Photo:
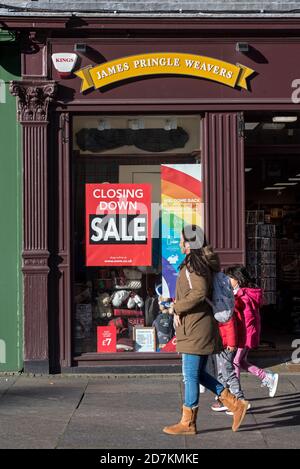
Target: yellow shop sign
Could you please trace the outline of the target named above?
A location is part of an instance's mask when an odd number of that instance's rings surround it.
[[[238,87],[248,90],[247,80],[255,71],[241,64],[233,64],[213,58],[199,55],[179,53],[152,53],[148,54],[136,55],[117,59],[93,67],[89,66],[81,69],[74,74],[82,79],[81,92],[85,91],[93,87],[97,89],[128,79],[153,75],[176,75],[189,76],[211,80],[232,87]]]

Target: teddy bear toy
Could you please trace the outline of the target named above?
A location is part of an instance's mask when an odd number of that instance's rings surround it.
[[[96,299],[97,303],[97,307],[96,312],[97,310],[97,316],[101,319],[107,318],[111,318],[113,314],[112,307],[110,303],[110,295],[107,293],[102,293],[101,295],[100,293]]]
[[[171,298],[167,298],[160,295],[158,299],[159,307],[161,312],[163,313],[167,313],[172,314],[173,299]]]

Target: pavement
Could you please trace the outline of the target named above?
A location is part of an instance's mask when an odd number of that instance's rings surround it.
[[[231,432],[231,417],[223,413],[214,413],[209,409],[214,396],[208,391],[200,395],[200,406],[198,416],[198,435],[189,437],[164,435],[162,428],[166,425],[176,423],[179,418],[183,392],[183,384],[180,375],[103,376],[99,375],[11,376],[0,376],[0,449],[7,449],[127,449],[182,449],[253,448],[257,449],[278,448],[300,448],[300,373],[283,373],[280,377],[277,395],[272,399],[267,396],[267,390],[260,387],[260,383],[254,376],[242,375],[242,383],[246,396],[251,402],[252,406],[238,432]]]

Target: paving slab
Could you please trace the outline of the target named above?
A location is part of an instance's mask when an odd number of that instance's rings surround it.
[[[13,386],[17,379],[17,377],[11,376],[7,376],[3,375],[5,376],[0,376],[0,396],[6,392],[11,386]]]
[[[300,376],[296,374],[281,374],[279,383],[278,392],[275,398],[269,399],[267,389],[260,387],[260,380],[246,373],[242,378],[243,387],[252,407],[239,431],[234,434],[231,430],[232,418],[224,413],[215,413],[210,409],[214,396],[208,391],[200,395],[198,419],[198,435],[191,437],[165,435],[162,431],[163,427],[177,422],[180,417],[180,410],[182,405],[183,385],[181,376],[136,376],[108,377],[86,376],[32,377],[28,376],[10,377],[5,382],[0,376],[0,448],[35,448],[146,449],[156,449],[167,450],[182,449],[249,448],[257,449],[266,448],[300,448]]]

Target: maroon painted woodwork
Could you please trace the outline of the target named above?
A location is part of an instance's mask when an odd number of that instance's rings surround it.
[[[202,114],[202,157],[205,186],[205,224],[208,240],[220,254],[224,266],[245,261],[244,170],[243,139],[238,130],[239,111],[277,111],[297,110],[297,105],[292,100],[293,80],[299,78],[296,58],[300,47],[300,18],[287,19],[277,18],[257,20],[253,18],[236,19],[114,18],[71,18],[65,17],[55,18],[0,17],[4,27],[16,31],[20,40],[22,55],[22,77],[26,80],[11,83],[11,92],[17,99],[17,115],[23,129],[23,218],[24,342],[25,370],[49,372],[49,356],[65,370],[72,366],[71,343],[71,304],[72,244],[71,198],[72,194],[71,159],[72,143],[71,126],[72,116],[79,112],[89,114],[142,114],[147,113]],[[258,73],[251,81],[250,91],[234,89],[206,80],[197,80],[190,77],[153,77],[143,80],[129,81],[103,91],[90,91],[80,94],[80,79],[74,76],[67,80],[61,79],[52,66],[50,53],[74,51],[75,42],[87,42],[90,52],[79,56],[80,67],[97,64],[122,56],[159,51],[189,52],[218,58],[233,63],[239,62],[254,69]],[[75,358],[74,366],[127,366],[129,370],[135,364],[146,366],[159,363],[177,364],[178,356],[161,355],[118,354],[106,356],[88,354]],[[238,53],[234,45],[240,40],[247,42],[252,46],[247,54]],[[49,105],[55,97],[55,109],[49,126]],[[49,291],[49,255],[52,279]],[[47,171],[52,164],[50,180]],[[52,232],[50,245],[47,232]],[[49,142],[48,129],[52,134]]]
[[[70,144],[70,120],[69,113],[65,112],[59,116],[58,149],[58,251],[58,257],[60,261],[58,265],[59,272],[58,287],[59,315],[59,342],[60,366],[71,366],[71,330],[72,326],[71,309],[71,237],[70,230],[71,218],[70,214],[71,208],[70,195],[71,197]]]
[[[245,262],[245,208],[244,185],[244,148],[243,137],[239,133],[239,122],[242,117],[239,113],[221,112],[217,113],[206,113],[202,126],[203,148],[205,212],[205,229],[208,240],[219,253],[223,265]]]
[[[48,107],[55,94],[56,86],[54,82],[12,82],[10,86],[11,93],[17,97],[17,119],[22,124],[23,162],[23,246],[22,255],[23,259],[24,299],[24,352],[25,370],[30,371],[33,362],[35,367],[45,371],[49,368],[48,359],[48,275],[49,271],[48,262],[48,216],[47,167],[47,141]]]

